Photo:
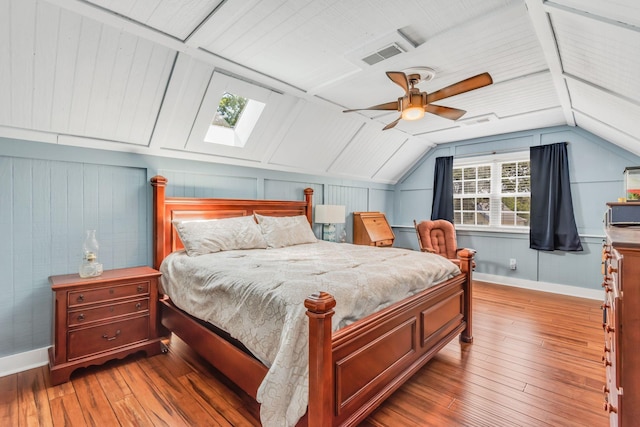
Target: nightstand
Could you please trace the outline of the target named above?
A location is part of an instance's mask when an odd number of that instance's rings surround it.
[[[77,274],[51,276],[49,279],[54,295],[53,347],[49,348],[49,362],[51,382],[54,385],[68,381],[71,374],[77,368],[100,364],[112,359],[121,358],[143,350],[149,356],[160,353],[163,349],[159,335],[158,310],[158,281],[160,274],[157,270],[144,266],[104,271],[100,277],[82,278]]]

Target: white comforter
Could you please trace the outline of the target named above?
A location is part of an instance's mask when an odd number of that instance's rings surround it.
[[[303,302],[306,297],[317,291],[325,291],[333,295],[337,303],[333,320],[334,331],[408,296],[454,276],[460,272],[456,266],[441,256],[401,249],[321,242],[276,249],[237,250],[190,257],[183,251],[175,252],[166,258],[161,267],[161,288],[178,307],[225,330],[241,342],[270,369],[258,390],[257,399],[261,404],[261,421],[264,426],[292,426],[305,414],[308,398],[308,322]]]

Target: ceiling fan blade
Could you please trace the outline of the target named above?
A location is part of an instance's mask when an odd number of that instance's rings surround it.
[[[387,76],[395,83],[401,87],[405,90],[405,94],[409,95],[409,84],[408,79],[405,73],[401,72],[398,72],[392,71],[390,72],[386,72]]]
[[[427,99],[427,103],[429,104],[436,101],[473,90],[489,85],[493,83],[492,79],[489,73],[483,73],[451,85],[432,93],[428,94]]]
[[[393,101],[385,103],[376,105],[367,108],[353,109],[345,110],[342,112],[349,112],[365,110],[398,110],[398,101]]]
[[[426,113],[427,112],[452,120],[456,120],[463,116],[467,111],[449,107],[430,104],[426,104],[424,108]]]
[[[390,129],[396,126],[396,124],[400,121],[401,117],[401,116],[394,121],[386,125],[383,129],[384,130]]]

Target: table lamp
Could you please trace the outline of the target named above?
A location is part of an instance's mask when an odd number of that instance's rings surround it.
[[[339,205],[317,205],[315,208],[315,223],[323,223],[323,240],[332,242],[336,242],[336,229],[335,224],[341,224],[345,223],[345,206]]]

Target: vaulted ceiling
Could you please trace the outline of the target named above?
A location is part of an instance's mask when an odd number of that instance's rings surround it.
[[[395,184],[427,151],[442,143],[556,125],[579,126],[640,156],[640,3],[635,0],[383,0],[0,0],[0,136],[199,160]],[[441,100],[435,104],[466,110],[466,114],[456,122],[428,113],[421,121],[400,121],[396,127],[383,131],[382,127],[398,118],[398,111],[366,111],[343,113],[344,109],[360,108],[396,100],[404,91],[385,76],[385,71],[402,71],[415,67],[430,67],[436,75],[417,87],[429,93],[485,71],[491,74],[494,84]],[[266,102],[266,108],[244,147],[224,146],[203,141],[222,92],[229,91]],[[362,59],[391,46],[399,53],[370,65]]]

